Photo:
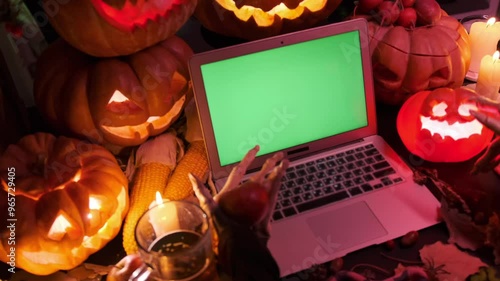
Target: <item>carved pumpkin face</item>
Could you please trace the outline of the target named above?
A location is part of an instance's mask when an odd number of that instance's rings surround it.
[[[191,49],[180,38],[172,37],[167,40],[130,56],[117,59],[97,59],[88,56],[61,41],[52,45],[43,53],[38,62],[35,80],[35,99],[38,109],[51,125],[59,130],[103,144],[110,144],[122,147],[141,144],[149,137],[159,134],[167,129],[182,113],[187,97],[191,90],[187,62],[192,55]]]
[[[337,7],[342,0],[199,0],[199,3],[195,11],[195,15],[206,28],[210,30],[227,36],[243,38],[249,40],[257,39],[306,28],[310,27],[327,18]]]
[[[105,57],[123,55],[128,55],[153,45],[175,34],[190,17],[194,11],[198,0],[145,0],[141,1],[133,0],[88,0],[84,1],[72,0],[60,4],[61,1],[43,0],[45,10],[52,25],[59,35],[72,45],[82,51],[94,56]]]
[[[112,154],[103,147],[78,140],[64,137],[57,138],[47,133],[39,133],[23,137],[17,144],[9,146],[0,158],[0,166],[1,172],[0,207],[7,211],[9,198],[15,198],[15,246],[15,266],[37,275],[47,275],[59,270],[70,270],[86,260],[89,256],[103,247],[119,233],[124,216],[128,209],[128,181]],[[0,232],[0,252],[9,253],[12,246],[9,242],[10,229],[4,227]],[[9,215],[5,210],[0,216],[3,221],[8,221]],[[0,259],[4,262],[9,262],[8,255],[1,255]]]
[[[461,86],[470,63],[470,39],[464,27],[454,18],[443,15],[437,25],[418,27],[410,30],[400,26],[381,26],[373,21],[369,21],[369,27],[371,39],[370,48],[372,55],[372,63],[374,70],[374,85],[377,99],[388,104],[401,104],[411,95],[420,91],[442,87],[449,87],[453,88]]]
[[[422,91],[409,98],[400,109],[397,119],[397,130],[403,142],[410,152],[426,160],[434,162],[458,162],[468,160],[482,151],[490,142],[493,136],[493,132],[485,127],[470,114],[469,110],[475,108],[475,104],[467,101],[477,93],[467,88],[440,88],[433,91]]]

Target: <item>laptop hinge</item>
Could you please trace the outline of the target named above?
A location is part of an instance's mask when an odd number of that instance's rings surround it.
[[[323,152],[335,150],[340,148],[354,144],[363,142],[365,140],[362,138],[360,139],[359,139],[351,141],[341,144],[323,149],[324,150],[313,151],[309,153],[304,154],[296,157],[290,157],[289,160],[293,162],[293,161],[308,157],[315,155],[316,155],[319,153],[323,153]]]

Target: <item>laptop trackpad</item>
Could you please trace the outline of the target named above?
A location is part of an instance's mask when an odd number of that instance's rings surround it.
[[[307,218],[306,220],[316,239],[320,245],[327,253],[331,254],[337,251],[343,250],[370,240],[386,235],[387,231],[378,220],[368,205],[363,201],[332,211],[328,211],[318,215]]]

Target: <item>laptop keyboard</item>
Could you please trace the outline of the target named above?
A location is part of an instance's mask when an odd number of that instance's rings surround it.
[[[404,181],[374,146],[370,144],[295,166],[288,168],[282,182],[273,217],[274,221],[288,217],[338,201],[343,200],[392,185]]]

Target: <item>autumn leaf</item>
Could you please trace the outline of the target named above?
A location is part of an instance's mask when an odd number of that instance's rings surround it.
[[[468,276],[477,272],[483,266],[487,266],[481,260],[468,254],[460,250],[453,244],[444,244],[441,242],[437,242],[433,244],[424,246],[420,251],[420,255],[421,259],[424,263],[426,268],[431,270],[437,268],[436,276],[438,280],[445,281],[460,281],[465,280]]]
[[[469,214],[465,214],[454,208],[450,208],[445,200],[441,200],[441,213],[442,217],[445,222],[450,234],[448,242],[451,243],[455,243],[462,248],[472,250],[477,250],[483,246],[486,239],[485,226],[480,226],[473,222]]]

